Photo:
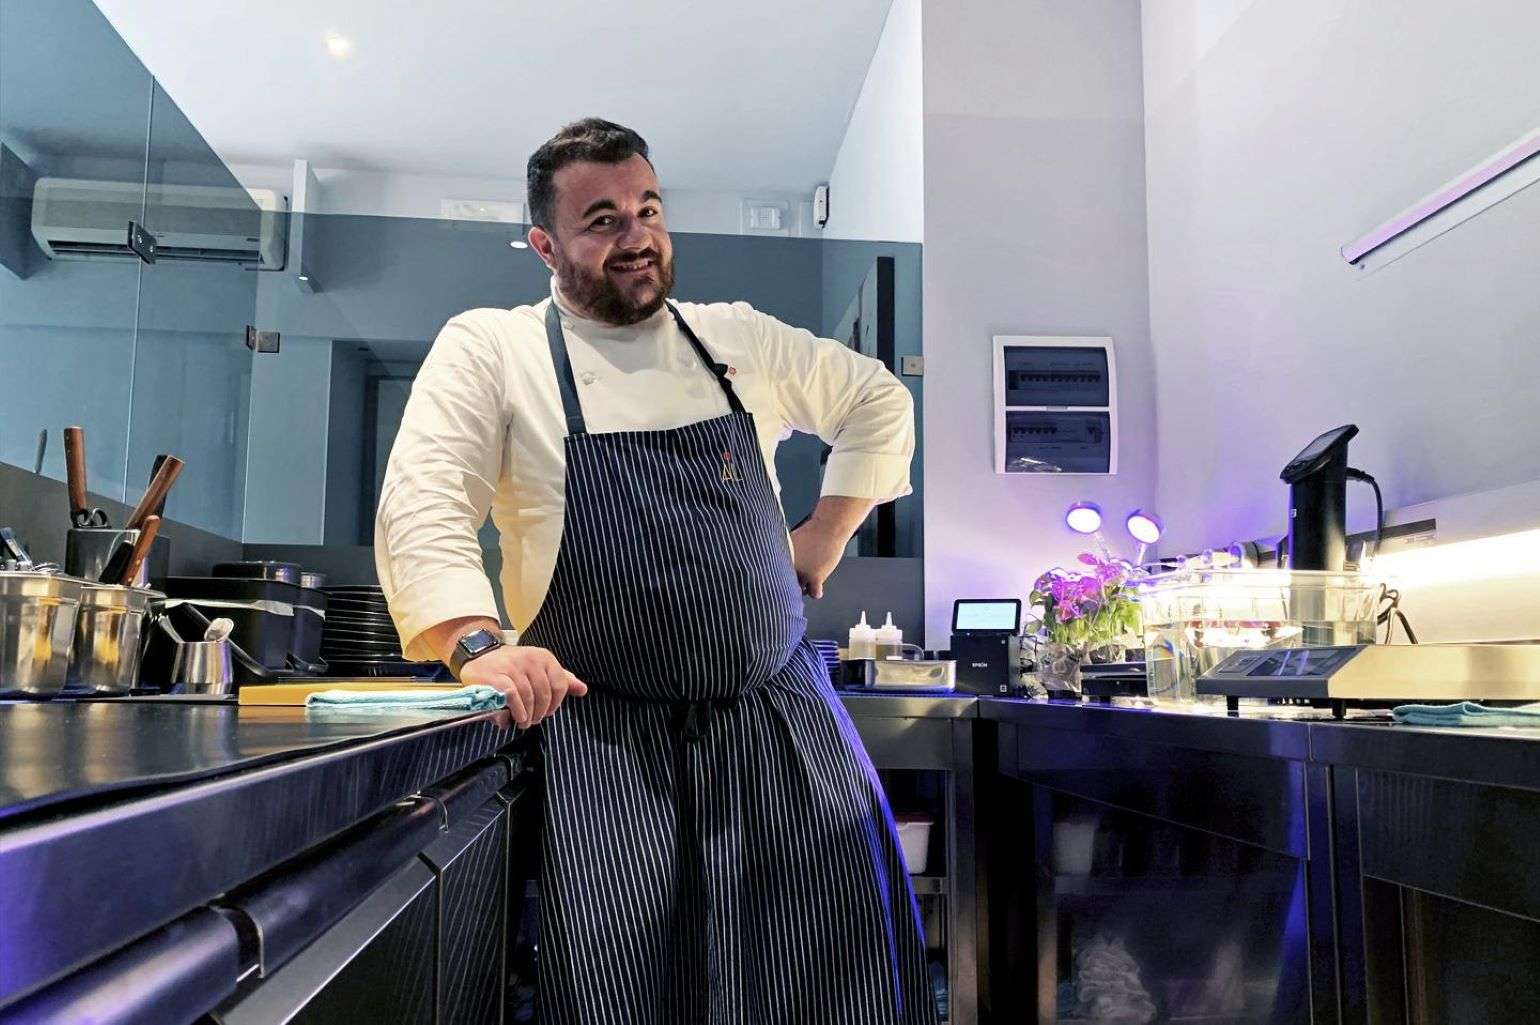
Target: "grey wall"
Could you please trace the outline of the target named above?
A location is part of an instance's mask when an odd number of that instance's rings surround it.
[[[1535,288],[1540,242],[1540,188],[1524,191],[1387,266],[1367,273],[1346,265],[1337,249],[1540,125],[1540,65],[1533,57],[1540,7],[1528,0],[1490,0],[1474,5],[1434,0],[1263,0],[1215,5],[1206,0],[1161,0],[1144,8],[1151,326],[1158,368],[1160,502],[1173,542],[1188,548],[1281,531],[1286,497],[1276,475],[1288,458],[1321,430],[1352,420],[1365,431],[1353,445],[1352,461],[1378,476],[1392,507],[1540,478],[1540,408],[1532,396],[1540,368],[1540,289]],[[1350,497],[1358,525],[1372,519],[1372,502]]]
[[[924,4],[925,176],[924,328],[925,344],[925,585],[928,647],[946,646],[952,601],[959,596],[1023,596],[1041,571],[1070,561],[1083,546],[1061,523],[1065,508],[1080,497],[1098,501],[1114,516],[1152,501],[1155,487],[1153,364],[1148,329],[1139,3],[1135,0],[932,0]],[[1111,335],[1117,352],[1121,404],[1120,473],[1115,477],[996,476],[992,464],[992,336],[998,334]]]
[[[328,416],[333,342],[329,339],[283,334],[279,353],[256,356],[251,361],[250,415],[243,536],[246,541],[298,541],[317,544],[323,539],[324,499],[328,466]],[[263,287],[293,288],[293,282],[275,275]]]

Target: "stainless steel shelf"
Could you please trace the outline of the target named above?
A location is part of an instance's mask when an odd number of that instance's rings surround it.
[[[916,895],[945,895],[948,891],[948,879],[944,876],[922,875],[910,875],[911,884]]]

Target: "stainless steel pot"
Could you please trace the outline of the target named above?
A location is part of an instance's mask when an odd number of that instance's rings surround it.
[[[84,582],[64,575],[20,571],[0,572],[0,697],[49,697],[61,690],[66,682],[78,608]]]
[[[152,590],[86,582],[82,588],[68,676],[68,684],[103,694],[129,693],[137,683],[139,678],[144,622],[153,602],[164,597]]]

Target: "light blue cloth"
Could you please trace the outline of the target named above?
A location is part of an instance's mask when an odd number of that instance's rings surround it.
[[[434,691],[351,691],[338,689],[311,693],[306,698],[306,708],[326,710],[335,709],[357,712],[436,711],[458,711],[471,712],[501,709],[505,706],[505,695],[490,686],[465,686],[454,690]]]
[[[1445,705],[1408,704],[1395,707],[1392,712],[1395,722],[1409,725],[1430,726],[1477,726],[1481,727],[1522,726],[1540,728],[1540,702],[1512,707],[1495,708],[1468,701]]]

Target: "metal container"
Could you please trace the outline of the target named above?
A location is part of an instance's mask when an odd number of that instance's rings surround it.
[[[66,539],[65,572],[69,575],[87,581],[97,581],[119,543],[126,540],[131,543],[136,542],[140,531],[109,528],[72,528],[67,531]],[[136,575],[133,586],[140,588],[148,586],[150,580],[162,581],[168,573],[170,559],[170,540],[163,532],[151,543],[149,553]]]
[[[180,693],[229,694],[234,690],[234,670],[232,646],[228,637],[210,641],[182,641],[178,649],[172,673],[173,690]]]
[[[257,560],[219,563],[214,565],[211,575],[217,578],[231,578],[269,580],[296,585],[300,584],[301,568],[295,563],[267,560]]]
[[[953,691],[956,687],[956,660],[927,660],[887,659],[883,660],[863,660],[865,687],[877,690]]]
[[[99,694],[119,694],[131,692],[139,680],[144,624],[152,604],[164,596],[147,589],[86,582],[82,587],[67,681],[71,687],[87,689]]]
[[[83,581],[62,575],[19,571],[0,572],[0,697],[50,697],[62,689],[66,681]]]

